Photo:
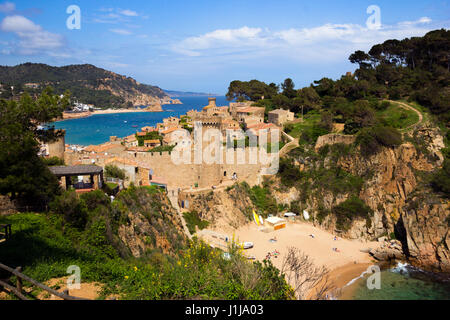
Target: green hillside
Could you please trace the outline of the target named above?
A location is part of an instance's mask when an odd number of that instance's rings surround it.
[[[0,66],[0,83],[4,85],[2,96],[4,98],[9,98],[14,94],[19,94],[23,91],[34,93],[40,92],[47,86],[52,86],[57,94],[62,94],[68,89],[71,93],[73,98],[83,103],[90,104],[100,107],[129,107],[130,97],[138,95],[146,95],[157,98],[162,98],[167,97],[166,93],[158,87],[138,83],[134,79],[117,74],[88,64],[80,65],[72,65],[61,67],[55,67],[44,64],[27,63],[11,67],[7,66]],[[39,88],[30,88],[25,84],[38,84]],[[14,92],[11,92],[10,86],[15,86]]]

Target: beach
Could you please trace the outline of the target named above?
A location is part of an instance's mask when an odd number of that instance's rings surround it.
[[[63,114],[63,120],[76,119],[89,117],[94,115],[111,114],[132,113],[153,112],[163,112],[161,111],[149,111],[145,109],[106,109],[104,110],[96,110],[92,112],[69,113],[65,112]]]
[[[256,260],[263,261],[269,252],[279,251],[279,255],[270,259],[278,269],[282,269],[282,264],[289,247],[295,247],[307,254],[314,262],[318,266],[324,266],[330,271],[329,275],[331,280],[337,288],[342,288],[352,280],[360,276],[371,265],[375,264],[375,262],[368,253],[368,249],[375,248],[380,245],[378,242],[367,242],[359,240],[350,240],[339,238],[334,241],[335,235],[331,233],[304,222],[296,222],[292,223],[288,223],[286,228],[268,233],[260,231],[261,228],[252,223],[242,227],[236,230],[233,235],[236,242],[240,243],[245,242],[252,242],[254,245],[253,249],[245,250],[245,255],[255,257]],[[225,234],[227,233],[216,230],[218,233]],[[339,252],[333,251],[333,248],[337,248]],[[271,242],[270,239],[276,239],[276,242]]]

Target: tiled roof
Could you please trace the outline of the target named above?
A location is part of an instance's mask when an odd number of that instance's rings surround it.
[[[93,152],[100,153],[105,152],[113,148],[119,147],[120,145],[108,143],[105,144],[96,146],[94,145],[89,146],[84,149],[85,151],[89,152]]]
[[[270,111],[269,114],[271,113],[274,114],[274,113],[277,114],[283,114],[291,112],[289,110],[279,109],[275,109],[277,110]]]
[[[170,128],[166,130],[161,132],[161,134],[168,134],[178,130],[182,130],[181,129],[177,127],[174,127]]]
[[[240,108],[236,111],[239,113],[251,113],[255,112],[262,111],[265,109],[261,107],[243,107],[245,108]]]

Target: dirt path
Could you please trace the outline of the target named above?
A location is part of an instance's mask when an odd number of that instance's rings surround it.
[[[404,130],[408,130],[416,128],[419,125],[423,122],[423,115],[420,111],[413,107],[405,103],[398,101],[388,100],[389,102],[398,104],[401,107],[405,109],[408,109],[417,113],[419,117],[419,121],[416,123],[403,129]]]

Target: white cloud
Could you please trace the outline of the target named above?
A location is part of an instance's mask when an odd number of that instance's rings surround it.
[[[133,17],[138,16],[138,13],[134,11],[127,9],[125,10],[120,10],[119,13],[126,16]]]
[[[427,32],[433,30],[430,17],[423,17],[417,20],[401,22],[395,25],[383,25],[380,29],[374,30],[368,28],[364,25],[352,24],[327,24],[310,28],[295,28],[277,31],[259,28],[251,28],[246,26],[236,29],[220,29],[201,35],[187,38],[171,46],[172,50],[182,55],[193,57],[206,56],[218,56],[231,55],[250,59],[260,56],[287,57],[292,59],[305,61],[311,59],[318,62],[323,61],[340,61],[356,50],[369,50],[373,45],[383,42],[388,39],[401,39],[414,36],[422,36]]]
[[[0,4],[0,12],[6,13],[10,13],[14,11],[15,11],[15,4],[10,2],[5,2]]]
[[[124,29],[110,29],[111,32],[121,35],[130,35],[133,33],[129,31]]]
[[[180,43],[172,46],[173,50],[189,56],[197,56],[201,55],[200,51],[208,49],[224,47],[233,47],[237,48],[243,45],[247,46],[254,42],[259,42],[259,46],[265,37],[261,34],[262,30],[261,28],[250,28],[245,26],[238,29],[220,29],[200,36],[187,38]]]
[[[100,8],[99,11],[104,13],[94,18],[93,21],[99,23],[105,23],[114,24],[126,22],[129,22],[131,18],[138,17],[140,16],[137,12],[129,9],[113,8]]]
[[[19,42],[16,45],[16,50],[22,54],[33,54],[40,51],[48,51],[60,48],[63,46],[63,37],[57,34],[51,33],[45,30],[40,26],[36,24],[32,21],[20,15],[15,15],[11,16],[8,16],[4,18],[0,25],[0,31],[13,33],[19,38]]]

